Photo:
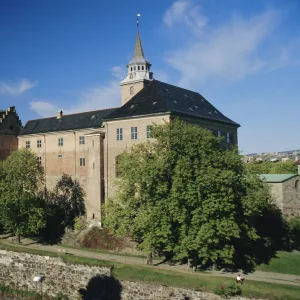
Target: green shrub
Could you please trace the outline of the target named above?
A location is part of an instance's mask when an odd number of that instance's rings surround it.
[[[288,221],[289,227],[289,233],[290,245],[292,249],[295,249],[300,250],[300,218],[298,217],[293,217]]]
[[[223,284],[218,286],[214,289],[214,293],[217,295],[221,296],[223,298],[227,298],[235,296],[241,295],[242,291],[240,286],[234,283],[230,283],[232,284],[226,284],[228,285]]]
[[[74,220],[74,229],[77,230],[82,230],[86,229],[88,225],[85,219],[85,217],[81,216],[80,217],[76,217]]]

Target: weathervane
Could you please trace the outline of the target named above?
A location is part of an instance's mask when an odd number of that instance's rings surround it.
[[[141,15],[139,12],[137,15],[137,31],[139,31],[139,18]]]

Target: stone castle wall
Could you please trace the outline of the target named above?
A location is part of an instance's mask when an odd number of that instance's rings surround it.
[[[69,296],[69,299],[80,299],[80,295],[78,291],[86,288],[91,278],[97,275],[111,276],[111,268],[95,266],[68,264],[64,262],[62,258],[44,256],[0,250],[0,284],[11,285],[23,290],[32,290],[40,293],[41,284],[33,281],[34,276],[41,274],[46,276],[43,285],[43,292],[53,296],[62,293]],[[173,287],[160,286],[137,282],[122,281],[120,282],[122,289],[121,294],[113,299],[126,300],[207,300],[221,300],[221,298],[215,294]],[[106,283],[101,284],[96,282],[96,285],[104,294],[109,295],[110,289],[115,296],[120,284],[115,285]],[[246,300],[246,298],[238,297],[234,300]],[[6,299],[13,299],[8,296]],[[199,280],[199,288],[201,282]]]
[[[14,252],[4,250],[0,250],[0,283],[7,285],[13,285],[20,289],[40,291],[40,284],[33,281],[34,276],[41,274],[46,276],[43,285],[43,291],[50,295],[54,295],[60,292],[70,295],[71,299],[76,299],[78,296],[78,290],[86,286],[91,277],[98,275],[97,274],[111,276],[111,269],[106,267],[66,264],[61,258],[35,255],[31,254]]]

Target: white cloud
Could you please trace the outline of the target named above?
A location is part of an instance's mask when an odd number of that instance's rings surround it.
[[[111,75],[117,79],[119,80],[123,80],[125,78],[126,74],[125,70],[123,70],[125,69],[119,66],[115,66],[111,68]]]
[[[66,114],[82,112],[95,110],[115,107],[120,106],[121,100],[121,92],[118,80],[112,80],[106,84],[96,87],[90,88],[82,92],[75,100],[72,105],[67,105],[61,106],[54,104],[50,102],[40,101],[30,102],[30,108],[37,113],[40,117],[46,117],[55,116],[57,111],[61,110]],[[120,78],[119,80],[125,77],[121,77],[122,71],[120,67],[113,67],[111,70],[111,76]]]
[[[37,101],[35,102],[30,102],[30,109],[36,112],[39,116],[44,117],[55,116],[57,111],[60,109],[56,106],[48,102],[42,101]]]
[[[274,30],[280,23],[280,12],[273,10],[269,10],[265,12],[251,17],[245,18],[234,16],[222,23],[212,27],[209,23],[205,16],[201,14],[199,5],[187,0],[182,0],[174,3],[166,12],[163,20],[170,30],[178,30],[174,26],[176,23],[186,30],[187,39],[181,42],[180,47],[169,53],[166,59],[170,66],[179,72],[180,78],[178,84],[187,87],[192,87],[197,85],[200,80],[222,78],[231,81],[238,80],[261,70],[269,70],[293,64],[295,65],[294,55],[296,46],[284,46],[279,52],[279,47],[272,39]]]
[[[17,96],[21,94],[30,89],[34,88],[37,84],[37,82],[31,82],[31,81],[27,79],[23,79],[19,81],[21,82],[16,83],[0,82],[0,94],[3,94],[13,96]]]
[[[194,2],[185,0],[180,0],[175,2],[174,2],[172,6],[165,12],[163,19],[165,24],[169,27],[171,27],[179,23],[184,23],[190,27],[194,32],[201,32],[208,20],[201,14],[199,5],[195,5]]]

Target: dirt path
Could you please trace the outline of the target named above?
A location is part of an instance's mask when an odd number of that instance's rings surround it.
[[[92,252],[92,251],[68,248],[63,247],[58,245],[44,245],[36,243],[32,243],[32,241],[27,240],[23,240],[21,245],[13,243],[9,240],[4,238],[0,238],[0,243],[8,245],[12,245],[27,248],[47,251],[57,253],[61,253],[65,251],[66,255],[70,254],[71,255],[108,261],[113,262],[117,262],[125,264],[138,265],[146,265],[146,259],[138,257],[104,253]],[[246,280],[250,280],[282,284],[289,285],[300,286],[300,276],[287,274],[268,272],[256,271],[252,273],[244,275],[243,276]],[[175,271],[173,272],[188,273],[198,276],[218,276],[223,277],[236,278],[238,273],[234,273],[218,271],[208,271],[194,272],[185,265],[177,265],[173,266],[166,264],[154,265],[153,268]],[[161,262],[154,259],[154,264]]]

